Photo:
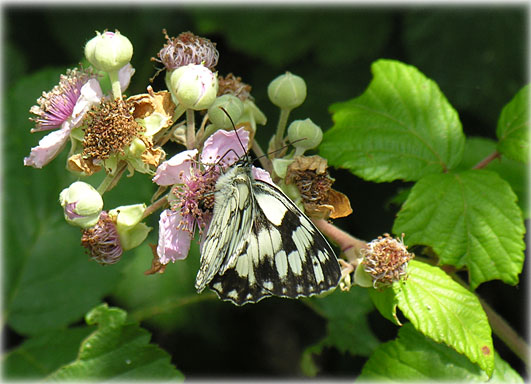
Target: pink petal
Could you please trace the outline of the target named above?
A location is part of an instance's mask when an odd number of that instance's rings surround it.
[[[127,64],[119,70],[118,74],[121,90],[123,92],[127,89],[130,83],[130,81],[135,72],[135,70],[129,62],[128,64]]]
[[[246,153],[249,141],[249,132],[242,128],[241,128],[236,131],[232,130],[233,131],[218,130],[206,140],[201,155],[201,162],[204,164],[211,164],[220,163],[225,166],[231,165],[234,163]]]
[[[103,95],[99,82],[95,79],[90,79],[81,89],[79,98],[76,103],[73,110],[72,117],[72,128],[74,128],[81,124],[83,118],[86,113],[92,106],[101,102]]]
[[[195,148],[194,150],[186,150],[181,152],[159,165],[155,175],[152,180],[157,184],[161,186],[165,186],[184,183],[182,176],[190,176],[190,169],[193,165],[193,161],[196,157],[198,152]]]
[[[62,126],[60,130],[53,131],[41,139],[38,146],[32,148],[29,156],[24,159],[24,166],[31,166],[35,168],[41,168],[47,164],[56,157],[58,153],[62,150],[68,140],[72,126],[70,120],[67,120]]]
[[[263,181],[267,183],[275,185],[268,171],[264,170],[264,169],[252,166],[252,175],[254,179]]]
[[[186,258],[188,254],[192,237],[191,233],[177,229],[177,226],[182,219],[181,213],[166,209],[161,213],[159,223],[159,239],[157,248],[157,252],[160,262],[165,265],[176,260],[181,260]]]

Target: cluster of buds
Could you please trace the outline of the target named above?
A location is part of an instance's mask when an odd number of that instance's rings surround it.
[[[97,189],[80,180],[61,192],[60,199],[66,222],[82,228],[81,243],[92,259],[102,264],[114,264],[120,260],[124,252],[143,244],[151,229],[142,220],[160,209],[158,244],[152,247],[154,256],[149,273],[163,272],[169,263],[186,258],[194,235],[208,228],[213,209],[217,178],[248,151],[253,150],[260,160],[262,168],[252,167],[253,178],[279,185],[309,217],[318,220],[344,217],[352,212],[348,198],[332,188],[334,180],[329,174],[326,159],[306,153],[317,148],[323,137],[322,129],[308,118],[288,123],[290,112],[305,102],[307,91],[303,78],[288,72],[279,76],[269,84],[267,91],[270,101],[280,109],[278,124],[265,153],[254,139],[258,126],[267,124],[267,118],[254,103],[250,86],[231,73],[223,77],[215,71],[219,56],[215,43],[186,31],[172,39],[163,31],[167,41],[154,60],[164,65],[166,89],[155,92],[149,85],[146,93],[125,97],[125,92],[134,73],[130,62],[134,48],[129,40],[118,32],[105,31],[86,43],[85,54],[93,68],[68,70],[51,92],[44,93],[32,110],[36,127],[31,132],[52,130],[24,160],[25,165],[40,168],[52,161],[70,141],[71,145],[66,168],[81,177],[104,171],[106,176]],[[403,244],[386,236],[371,243],[363,252],[363,258],[354,274],[355,279],[366,285],[368,275],[372,286],[382,286],[403,277],[409,256]],[[117,184],[125,170],[149,175],[158,188],[149,207],[142,203],[105,210],[103,195]],[[170,141],[186,148],[168,158],[164,147]],[[109,76],[113,88],[105,95],[99,82],[104,75]],[[346,273],[343,280],[350,278],[350,272]],[[196,117],[203,119],[196,125]]]

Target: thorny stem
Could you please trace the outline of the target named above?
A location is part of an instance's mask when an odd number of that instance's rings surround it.
[[[195,145],[195,111],[191,109],[187,109],[186,112],[186,148],[189,149],[193,149]]]
[[[481,169],[485,167],[492,161],[497,158],[501,158],[501,154],[496,150],[495,151],[482,160],[473,167],[473,169]]]
[[[367,243],[365,241],[358,239],[346,232],[340,229],[334,225],[323,219],[313,219],[314,223],[322,233],[329,237],[334,243],[338,245],[347,258],[350,263],[357,265],[358,260],[361,256],[361,249],[365,247]]]
[[[277,130],[275,134],[274,141],[274,148],[270,148],[273,152],[282,147],[282,145],[284,137],[284,133],[286,128],[289,115],[291,111],[291,109],[286,109],[282,108],[280,111],[279,122],[278,120]]]

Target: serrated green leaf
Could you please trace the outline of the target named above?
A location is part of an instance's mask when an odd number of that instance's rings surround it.
[[[182,375],[170,362],[170,356],[164,351],[155,345],[149,344],[150,334],[136,323],[126,320],[126,314],[123,310],[116,308],[110,308],[105,304],[101,304],[86,315],[87,324],[97,324],[98,328],[81,344],[78,357],[75,361],[61,368],[46,378],[51,381],[68,380],[116,380],[120,381],[146,379],[154,380],[159,379],[169,380],[182,379]]]
[[[41,170],[23,166],[23,159],[44,134],[40,133],[30,134],[29,109],[44,90],[50,90],[58,82],[60,73],[65,69],[46,69],[22,79],[9,91],[6,110],[9,129],[17,134],[5,135],[5,171],[9,176],[5,181],[6,194],[2,194],[6,221],[4,226],[6,242],[4,252],[4,315],[9,325],[19,333],[27,335],[64,326],[79,319],[113,288],[121,267],[105,268],[89,260],[80,244],[80,230],[64,223],[62,208],[57,201],[60,191],[76,179],[64,170],[66,152]]]
[[[424,175],[440,172],[454,168],[461,160],[464,144],[464,137],[458,115],[441,92],[436,83],[426,77],[414,67],[393,60],[379,60],[372,65],[373,79],[362,96],[349,101],[332,105],[334,126],[326,132],[320,147],[320,154],[327,159],[331,165],[348,169],[354,174],[367,180],[379,182],[401,179],[408,181],[420,179]]]
[[[63,365],[75,360],[81,341],[94,329],[87,327],[76,327],[76,328],[56,330],[35,336],[27,340],[21,345],[8,353],[5,357],[3,367],[4,378],[11,380],[34,380],[41,379],[53,372]]]
[[[397,325],[402,325],[396,314],[396,309],[398,302],[395,294],[392,289],[387,288],[381,290],[373,289],[369,289],[369,295],[375,306],[382,316]]]
[[[443,342],[457,351],[467,356],[472,362],[476,363],[491,376],[494,367],[493,354],[493,348],[490,325],[479,301],[475,295],[453,280],[441,269],[413,260],[408,264],[408,279],[402,283],[394,283],[393,288],[396,294],[397,306],[402,312],[420,332],[438,342]]]
[[[489,376],[476,365],[471,363],[467,358],[444,345],[437,343],[418,332],[408,323],[401,328],[397,339],[380,345],[364,366],[359,379],[363,381],[367,380],[420,381],[426,381],[439,380],[457,382],[488,382]],[[491,382],[513,382],[518,383],[523,382],[522,378],[505,363],[499,356],[495,354],[495,367]]]
[[[484,169],[494,171],[501,177],[508,182],[518,198],[518,204],[526,219],[529,218],[529,206],[527,196],[527,176],[528,172],[527,165],[517,161],[509,159],[505,155],[490,162]],[[465,149],[463,159],[461,163],[455,170],[467,170],[472,168],[487,157],[496,151],[496,142],[492,139],[480,137],[467,137],[465,145]]]
[[[429,245],[439,256],[441,264],[453,265],[459,268],[466,266],[469,272],[470,286],[474,289],[483,282],[498,279],[513,285],[518,283],[518,277],[523,267],[525,243],[523,238],[525,231],[521,212],[516,203],[516,197],[509,184],[492,171],[480,170],[470,170],[461,172],[427,176],[417,182],[399,213],[393,227],[394,233],[406,233],[405,240],[408,245]]]
[[[530,87],[527,85],[519,91],[516,95],[503,109],[499,118],[496,133],[499,140],[498,147],[498,151],[511,159],[525,163],[529,163],[529,130],[530,126],[529,117],[529,95]]]

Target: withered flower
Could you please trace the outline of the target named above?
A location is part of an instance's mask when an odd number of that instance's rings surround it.
[[[301,195],[306,214],[312,218],[323,219],[344,217],[353,212],[347,196],[331,188],[334,181],[330,176],[327,169],[327,161],[319,156],[314,156],[299,156],[288,166],[285,181],[287,185],[292,184],[296,186]]]

